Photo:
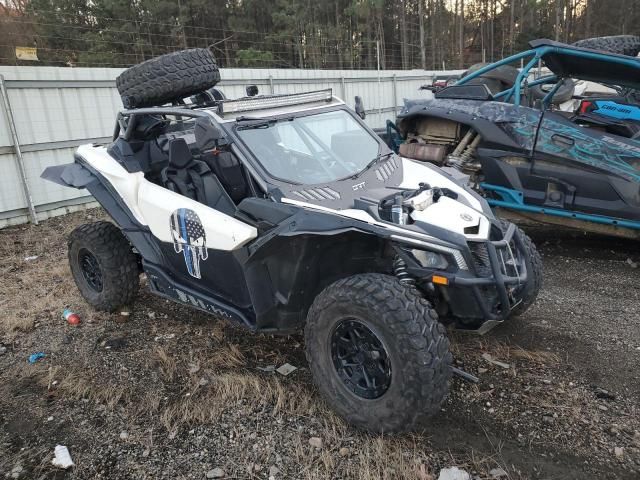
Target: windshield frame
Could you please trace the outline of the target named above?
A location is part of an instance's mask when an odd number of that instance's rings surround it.
[[[373,166],[370,164],[361,170],[353,173],[353,174],[326,182],[313,183],[305,184],[276,176],[270,172],[265,168],[260,160],[246,143],[238,131],[249,126],[253,123],[259,124],[272,121],[276,122],[286,120],[308,117],[336,111],[344,111],[362,127],[372,138],[378,145],[376,157],[379,157],[384,154],[391,151],[381,138],[354,112],[344,104],[292,112],[268,116],[264,116],[243,122],[234,121],[231,126],[223,125],[229,129],[237,145],[244,155],[254,168],[267,181],[270,179],[288,185],[325,185],[343,181],[350,179],[355,175],[359,175]]]

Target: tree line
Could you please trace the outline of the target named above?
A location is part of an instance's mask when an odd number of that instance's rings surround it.
[[[640,0],[282,0],[91,0],[0,0],[0,64],[35,64],[31,61],[16,58],[15,47],[37,47],[38,65],[125,67],[161,54],[184,48],[210,47],[223,67],[259,67],[337,69],[448,69],[463,68],[481,61],[492,61],[526,48],[529,39],[548,38],[569,43],[584,38],[596,36],[637,33],[640,22]]]

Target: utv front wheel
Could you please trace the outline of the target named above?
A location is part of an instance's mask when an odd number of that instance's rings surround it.
[[[85,300],[95,308],[99,310],[112,311],[125,304],[129,303],[136,295],[139,287],[139,273],[137,259],[129,243],[118,227],[108,222],[103,221],[80,225],[70,234],[68,242],[68,256],[72,274],[77,286]]]
[[[516,289],[515,295],[520,301],[511,311],[510,316],[518,316],[523,314],[532,306],[536,299],[542,286],[543,278],[543,268],[541,256],[531,238],[525,234],[523,230],[516,226],[516,230],[522,242],[524,259],[527,272],[527,279],[525,283]],[[510,222],[501,221],[503,232],[507,230]]]
[[[306,352],[315,383],[326,401],[348,422],[362,429],[378,432],[392,432],[418,430],[425,426],[427,419],[438,411],[448,392],[449,385],[451,356],[444,328],[438,321],[436,313],[416,291],[403,285],[394,277],[378,274],[360,274],[340,280],[327,287],[315,300],[308,314],[305,330]]]

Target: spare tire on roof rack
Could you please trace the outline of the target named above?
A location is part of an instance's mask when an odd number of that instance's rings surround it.
[[[125,108],[139,108],[156,106],[179,101],[187,97],[197,94],[213,87],[220,81],[220,74],[215,58],[209,49],[197,48],[172,53],[156,57],[129,68],[119,75],[116,80],[116,85],[120,94]]]
[[[573,43],[572,45],[583,48],[598,50],[610,53],[630,56],[635,57],[640,53],[640,36],[630,35],[618,35],[612,36],[597,37],[580,40]]]
[[[505,89],[513,86],[517,78],[519,71],[517,68],[509,65],[503,65],[490,70],[479,77],[495,80],[501,82]],[[472,65],[466,72],[463,73],[462,78],[491,64],[489,63],[481,63],[483,62]]]

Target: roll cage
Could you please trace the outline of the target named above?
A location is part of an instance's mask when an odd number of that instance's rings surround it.
[[[454,86],[461,86],[499,67],[519,62],[523,65],[512,87],[493,95],[493,100],[499,100],[521,106],[523,83],[528,87],[545,84],[554,84],[553,88],[546,94],[542,101],[542,108],[547,109],[551,103],[554,95],[562,84],[562,80],[566,78],[574,78],[635,89],[640,89],[640,61],[636,58],[622,55],[605,53],[595,50],[571,46],[549,40],[544,39],[530,42],[531,49],[506,58],[481,68],[460,79]],[[542,61],[554,74],[544,76],[528,82],[529,74],[534,67],[540,66]]]
[[[356,114],[343,102],[332,95],[332,89],[296,94],[274,95],[264,95],[228,100],[213,100],[189,104],[179,103],[172,105],[121,110],[117,115],[112,142],[120,138],[128,142],[136,137],[137,128],[149,117],[155,117],[159,119],[174,118],[178,122],[192,122],[200,118],[207,118],[220,132],[227,139],[223,141],[226,146],[240,161],[262,192],[266,194],[274,186],[292,186],[300,184],[279,178],[266,169],[238,133],[237,129],[250,128],[252,125],[296,117],[302,117],[334,111],[338,109],[345,112],[367,132],[378,145],[377,158],[384,154],[387,147],[383,140]],[[344,180],[353,177],[349,174]],[[370,169],[369,165],[363,171]]]

